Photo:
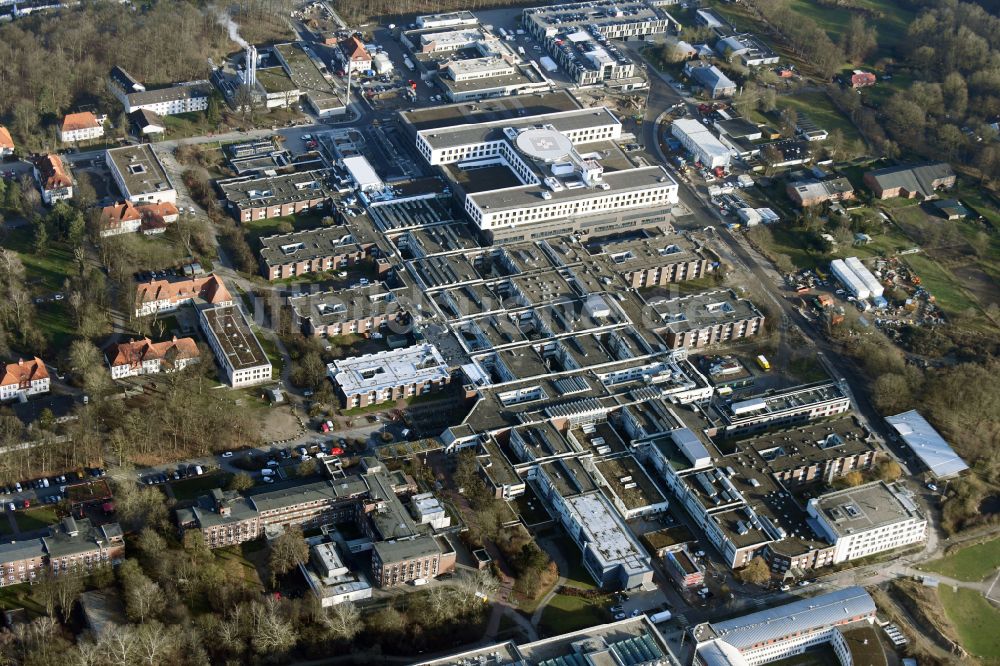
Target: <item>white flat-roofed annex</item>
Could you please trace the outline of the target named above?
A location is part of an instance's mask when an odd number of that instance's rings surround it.
[[[629,575],[638,575],[650,569],[649,557],[631,535],[621,518],[599,492],[591,492],[563,499],[569,509],[576,517],[576,522],[589,537],[588,542],[600,558],[603,569],[618,564],[625,569]]]
[[[437,348],[431,344],[422,344],[396,350],[390,350],[346,359],[336,360],[328,365],[328,374],[347,396],[375,391],[379,392],[395,387],[435,381],[443,381],[449,378],[448,366]]]

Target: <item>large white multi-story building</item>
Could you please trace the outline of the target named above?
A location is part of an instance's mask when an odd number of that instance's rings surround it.
[[[574,232],[597,235],[666,223],[666,211],[678,202],[678,185],[661,166],[635,166],[625,159],[613,168],[605,168],[601,160],[618,149],[611,143],[622,136],[622,124],[606,107],[572,110],[473,124],[463,124],[416,131],[417,149],[430,164],[441,166],[461,198],[462,207],[482,233],[493,239],[512,241]]]
[[[127,93],[121,93],[119,97],[125,108],[126,113],[132,113],[139,110],[149,110],[161,116],[203,111],[208,108],[208,102],[213,90],[211,83],[203,80],[179,83],[167,88]]]
[[[920,542],[926,538],[927,522],[911,497],[899,486],[890,486],[880,481],[827,494],[810,500],[807,509],[822,533],[834,546],[833,564],[837,564]]]
[[[613,39],[630,40],[665,32],[673,25],[680,25],[658,6],[661,2],[638,0],[597,0],[590,2],[569,3],[524,9],[522,20],[525,29],[536,39],[544,45],[549,53],[579,86],[603,82],[614,85],[634,79],[636,74],[634,61],[623,51],[609,42]]]
[[[208,343],[225,375],[227,383],[234,388],[250,386],[270,381],[272,377],[272,366],[260,343],[239,307],[235,305],[199,309],[199,321]]]
[[[697,625],[690,631],[696,643],[694,666],[757,666],[802,653],[807,649],[818,645],[831,644],[842,664],[850,664],[852,660],[843,658],[851,652],[845,640],[845,632],[853,628],[871,625],[875,621],[876,606],[870,595],[862,587],[851,587],[724,621]]]

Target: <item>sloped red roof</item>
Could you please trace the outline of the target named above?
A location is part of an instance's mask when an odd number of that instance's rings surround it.
[[[156,343],[147,338],[114,345],[108,352],[107,357],[111,366],[115,367],[124,365],[139,366],[146,360],[158,359],[173,363],[177,361],[197,358],[201,355],[193,338],[180,338],[174,337],[172,340]]]
[[[222,281],[214,275],[205,276],[175,281],[161,280],[156,280],[137,285],[137,300],[139,304],[163,300],[168,300],[174,303],[195,297],[199,297],[211,304],[232,301],[232,297]]]
[[[6,127],[0,125],[0,148],[3,148],[11,150],[15,148],[12,138],[9,132]]]
[[[30,383],[32,381],[46,379],[49,375],[43,361],[37,357],[26,361],[22,359],[15,363],[7,364],[0,385],[5,386],[16,384],[18,385]]]
[[[123,222],[132,221],[137,221],[142,218],[140,210],[129,201],[123,202],[104,207],[102,210],[102,216],[105,222],[110,226],[117,226]]]
[[[352,36],[350,39],[343,43],[342,47],[351,61],[370,61],[371,57],[365,49],[364,44],[356,36]]]
[[[95,115],[91,112],[79,112],[65,115],[61,131],[65,132],[83,129],[87,129],[99,127],[100,125]]]
[[[53,153],[37,158],[34,163],[39,172],[43,186],[46,191],[58,189],[72,186],[72,180],[65,170],[61,158]]]

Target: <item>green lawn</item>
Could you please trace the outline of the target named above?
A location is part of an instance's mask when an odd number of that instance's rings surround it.
[[[891,56],[893,49],[905,36],[907,28],[915,17],[915,13],[902,7],[890,0],[854,0],[853,4],[866,8],[882,15],[872,21],[866,20],[866,24],[874,23],[878,31],[878,40],[879,48],[874,58]],[[843,8],[830,6],[822,6],[809,0],[790,0],[789,5],[792,10],[811,18],[835,41],[842,35],[851,20],[852,12]]]
[[[559,551],[562,557],[567,563],[569,567],[568,571],[560,570],[560,575],[566,579],[567,585],[581,589],[596,589],[593,578],[582,563],[582,555],[579,548],[567,535],[550,540]]]
[[[921,279],[922,286],[934,296],[938,305],[947,313],[960,313],[970,309],[978,310],[978,304],[963,288],[959,280],[936,262],[929,257],[922,253],[905,256],[905,261],[910,267]]]
[[[49,350],[55,353],[67,349],[72,341],[76,336],[76,328],[64,300],[60,302],[52,302],[41,304],[37,307],[36,321],[40,329],[45,336],[48,343]]]
[[[35,292],[52,292],[61,290],[65,279],[76,271],[75,261],[72,250],[67,244],[53,241],[43,254],[35,254],[33,232],[30,227],[20,227],[9,232],[0,239],[0,246],[17,251],[25,267],[26,279]]]
[[[215,488],[226,488],[232,476],[230,473],[221,471],[208,473],[203,475],[174,482],[170,485],[173,493],[177,500],[192,500],[203,494]]]
[[[43,506],[23,511],[15,512],[15,521],[20,531],[25,532],[46,528],[58,522],[58,519],[55,508],[51,506]]]
[[[45,607],[32,597],[31,583],[24,583],[15,585],[0,587],[0,609],[5,610],[11,610],[21,608],[25,609],[30,616],[39,616],[45,614]]]
[[[259,341],[261,346],[273,367],[272,376],[280,376],[284,365],[284,360],[278,349],[275,341],[271,338],[265,335],[263,331],[256,327],[252,327],[254,333]]]
[[[585,598],[560,594],[556,594],[542,612],[540,627],[548,635],[556,635],[570,632],[607,622],[611,619],[608,610],[600,603],[608,600],[603,598],[593,600]]]
[[[272,218],[241,223],[245,232],[246,240],[255,251],[260,248],[259,238],[283,233],[279,228],[284,223],[290,224],[294,231],[313,229],[321,226],[322,218],[328,213],[324,211],[312,210],[301,214]]]
[[[980,581],[996,571],[1000,564],[1000,537],[983,543],[963,548],[942,558],[920,565],[921,569],[941,574],[945,576],[959,580],[973,582]]]
[[[846,140],[852,141],[862,138],[852,121],[838,110],[823,92],[812,92],[778,97],[777,102],[778,109],[794,108],[797,113],[805,115],[820,127],[830,132],[840,130]]]
[[[163,116],[164,124],[166,128],[165,137],[170,140],[199,136],[208,135],[216,131],[217,127],[208,121],[205,112],[192,112],[180,114]]]
[[[957,592],[951,586],[941,585],[938,589],[938,595],[946,614],[956,629],[963,647],[972,654],[994,664],[1000,658],[1000,610],[993,606],[977,591],[960,587]]]

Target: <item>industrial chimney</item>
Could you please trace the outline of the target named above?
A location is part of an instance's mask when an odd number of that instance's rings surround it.
[[[245,66],[243,82],[246,86],[252,88],[256,86],[256,75],[258,60],[258,56],[256,48],[251,43],[246,47],[245,60]]]

